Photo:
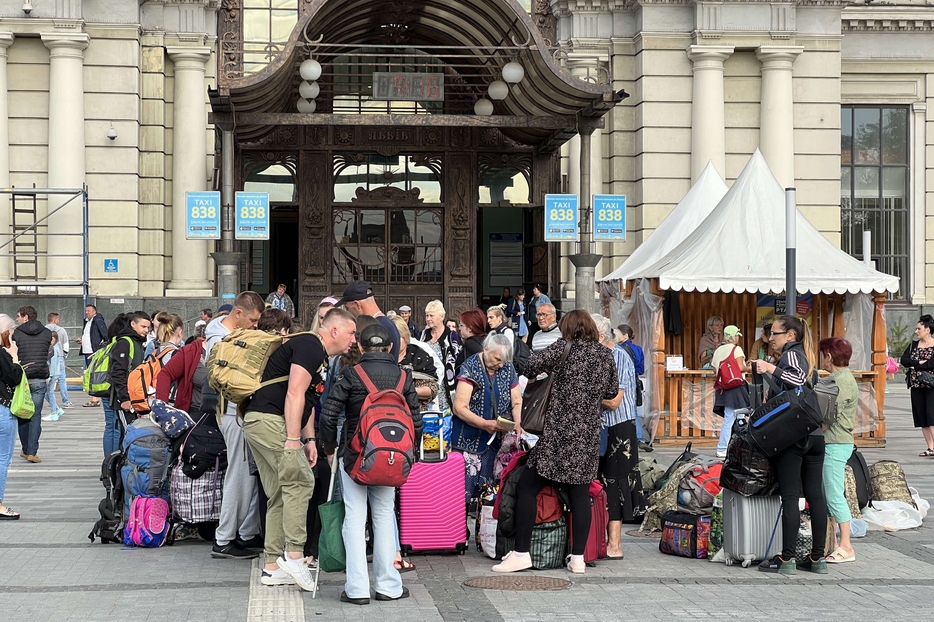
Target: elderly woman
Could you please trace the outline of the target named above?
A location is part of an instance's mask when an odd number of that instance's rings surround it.
[[[441,411],[448,408],[457,383],[456,378],[455,363],[461,347],[445,324],[445,310],[441,300],[434,300],[427,303],[425,313],[426,327],[422,332],[420,340],[428,345],[432,351],[443,363],[445,370],[444,384],[439,396],[439,407]]]
[[[8,471],[13,455],[18,428],[18,420],[11,414],[10,407],[15,389],[22,379],[23,369],[18,365],[17,350],[15,342],[11,342],[11,348],[0,348],[0,520],[17,520],[21,515],[3,504]]]
[[[823,471],[823,490],[831,516],[840,528],[840,543],[826,559],[827,563],[841,563],[855,561],[855,555],[850,538],[850,522],[852,518],[845,495],[845,468],[854,448],[853,435],[859,392],[856,380],[848,367],[853,348],[848,341],[839,337],[821,339],[818,348],[821,367],[829,372],[839,390],[837,401],[837,416],[833,424],[824,431],[825,441]]]
[[[717,457],[725,458],[735,418],[735,410],[750,407],[750,402],[748,388],[744,382],[742,386],[724,389],[719,388],[715,389],[714,413],[722,416],[724,420],[721,427],[717,449]],[[724,328],[725,344],[718,347],[714,353],[711,363],[713,368],[716,372],[716,377],[719,381],[719,365],[732,354],[743,372],[751,372],[751,365],[746,363],[745,354],[739,344],[742,334],[737,326],[731,325]]]
[[[471,356],[480,353],[483,349],[483,344],[487,335],[487,322],[486,315],[481,308],[474,308],[462,312],[459,316],[459,333],[461,337],[462,348],[456,362],[456,368],[458,372],[464,361]]]
[[[934,317],[926,314],[920,317],[915,330],[917,341],[912,341],[901,357],[901,364],[906,370],[906,378],[910,393],[912,415],[915,428],[921,428],[927,448],[918,455],[925,457],[934,456],[934,385],[927,381],[934,369]]]
[[[622,559],[621,531],[623,521],[631,522],[646,510],[639,466],[638,443],[636,427],[636,378],[634,362],[626,351],[617,347],[609,319],[600,315],[592,314],[602,343],[611,351],[616,364],[618,387],[617,395],[611,399],[602,401],[601,432],[606,438],[606,447],[600,459],[600,472],[607,494],[609,518],[607,556],[611,559]]]
[[[591,525],[591,510],[590,485],[598,474],[600,429],[603,400],[613,400],[619,395],[619,379],[612,351],[602,344],[598,330],[589,313],[576,308],[563,317],[560,323],[562,338],[544,350],[532,353],[527,365],[527,377],[535,377],[542,373],[556,374],[545,416],[543,433],[530,452],[527,466],[518,483],[515,546],[492,571],[499,572],[512,572],[530,568],[532,564],[530,553],[532,531],[536,514],[536,495],[547,484],[569,490],[573,515],[573,548],[568,560],[568,570],[582,575],[585,569],[583,556]]]
[[[711,316],[706,323],[706,331],[702,336],[699,342],[698,351],[698,358],[700,363],[701,369],[712,369],[712,358],[715,351],[719,346],[723,344],[723,334],[724,322],[722,318],[718,316]]]
[[[521,432],[521,405],[522,401],[517,374],[512,364],[513,347],[504,335],[492,334],[485,339],[482,352],[468,358],[461,367],[458,377],[458,383],[453,402],[454,422],[452,428],[452,448],[464,454],[466,469],[466,503],[478,497],[481,486],[492,481],[494,464],[499,445],[495,435],[503,429],[497,424],[497,417],[509,418],[516,422],[516,428]]]
[[[420,342],[413,342],[407,323],[399,314],[391,318],[400,335],[400,350],[398,354],[398,362],[403,369],[412,372],[415,385],[420,405],[423,410],[436,398],[443,378],[443,373],[437,368],[441,367],[440,362],[436,367],[436,360],[428,347]]]
[[[509,327],[504,305],[496,305],[487,309],[487,321],[490,328],[490,333],[502,334],[507,336],[512,345],[515,341],[515,332]]]

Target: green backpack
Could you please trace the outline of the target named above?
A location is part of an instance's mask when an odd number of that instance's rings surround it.
[[[35,408],[28,381],[24,369],[20,381],[15,388],[13,397],[10,408],[12,414],[16,417],[25,420],[29,420],[34,416]]]
[[[93,397],[109,397],[111,392],[110,367],[110,354],[118,338],[114,337],[110,343],[96,351],[92,356],[85,371],[83,379],[83,386],[84,392]],[[125,336],[130,346],[130,360],[134,355],[134,345],[133,340]]]

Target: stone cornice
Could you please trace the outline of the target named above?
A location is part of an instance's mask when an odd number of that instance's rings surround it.
[[[90,40],[89,35],[84,33],[72,33],[54,32],[52,33],[42,33],[41,38],[44,45],[51,50],[72,50],[77,52],[81,52],[88,47]]]
[[[934,30],[934,7],[904,6],[889,6],[883,5],[873,6],[861,5],[849,7],[842,12],[841,19],[841,27],[844,32],[876,31],[929,32]]]

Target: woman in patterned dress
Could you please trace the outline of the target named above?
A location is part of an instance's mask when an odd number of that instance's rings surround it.
[[[500,445],[495,433],[503,430],[497,423],[497,417],[509,418],[521,423],[521,397],[517,375],[512,363],[512,347],[505,335],[491,334],[485,339],[483,351],[466,359],[460,369],[453,401],[454,419],[451,436],[453,449],[464,454],[466,473],[466,502],[476,499],[483,484],[491,483],[496,455]]]
[[[518,482],[515,547],[493,570],[497,572],[513,572],[531,567],[530,546],[536,511],[536,495],[547,484],[569,490],[573,515],[573,548],[568,563],[569,571],[580,574],[584,572],[583,554],[590,530],[591,516],[590,484],[598,475],[599,447],[602,401],[617,398],[619,385],[615,360],[610,349],[601,344],[598,330],[590,314],[583,310],[575,309],[563,317],[559,326],[563,337],[546,349],[532,353],[527,365],[526,375],[531,378],[543,373],[556,375],[547,407],[543,433],[529,454],[527,467]],[[571,344],[565,360],[561,363],[567,344]]]
[[[920,317],[915,330],[918,340],[911,343],[901,357],[901,364],[907,370],[906,379],[910,389],[912,412],[915,427],[921,429],[926,443],[926,449],[918,455],[925,457],[934,456],[934,385],[926,381],[934,375],[934,337],[931,332],[934,328],[934,317],[926,314]]]

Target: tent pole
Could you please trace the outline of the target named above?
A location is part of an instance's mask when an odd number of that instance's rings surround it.
[[[791,187],[785,189],[786,251],[786,284],[785,288],[786,300],[786,314],[796,316],[797,301],[796,282],[796,189]]]

